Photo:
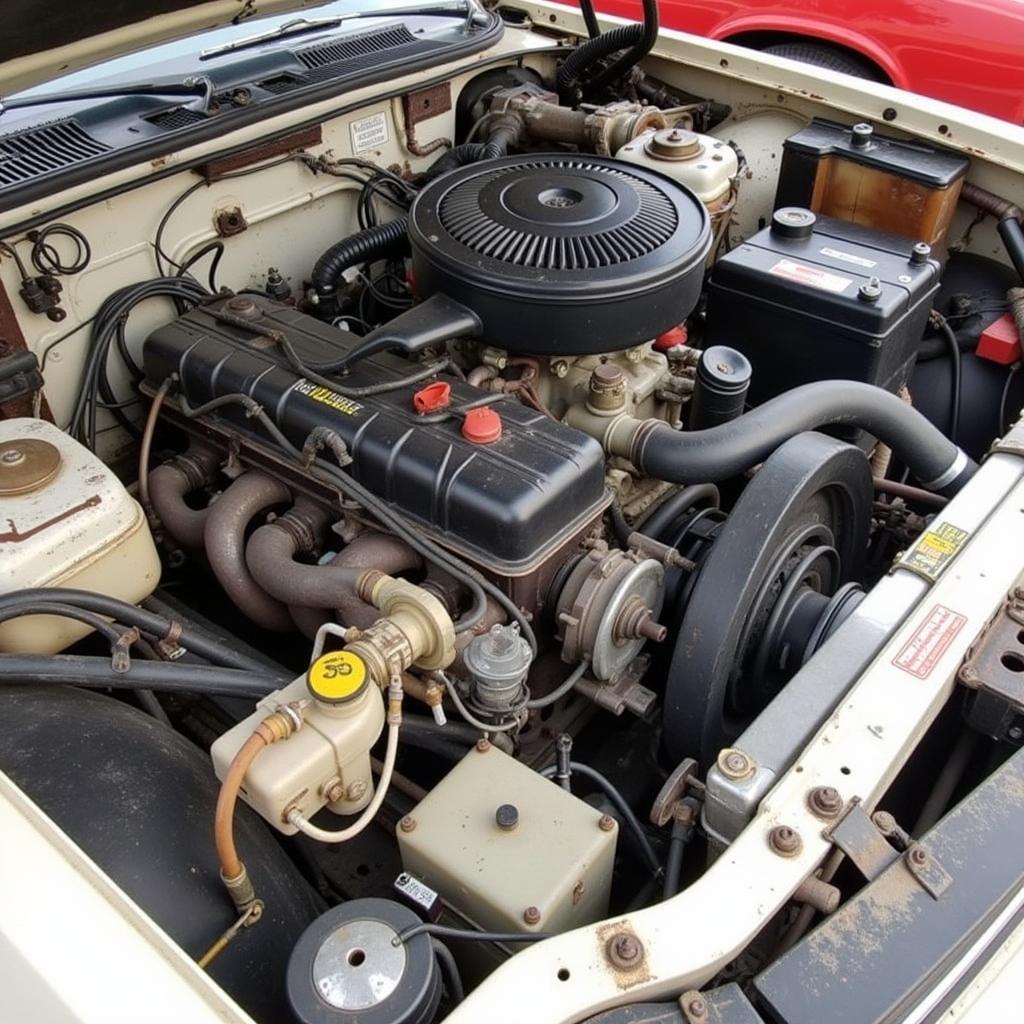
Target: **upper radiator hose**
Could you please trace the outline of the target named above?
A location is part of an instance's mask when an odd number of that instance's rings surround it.
[[[806,384],[776,397],[731,421],[709,429],[687,432],[676,431],[661,421],[644,421],[633,434],[629,458],[645,475],[679,484],[720,481],[738,475],[764,459],[787,439],[799,433],[829,425],[841,425],[864,429],[891,448],[926,488],[948,494],[956,493],[978,469],[976,464],[917,410],[884,389],[858,382],[835,380]]]

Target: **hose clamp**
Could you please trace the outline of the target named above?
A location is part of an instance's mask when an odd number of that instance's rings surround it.
[[[930,481],[922,481],[922,485],[925,489],[940,492],[959,477],[967,469],[970,460],[964,451],[958,448],[956,456],[946,471],[936,478]]]

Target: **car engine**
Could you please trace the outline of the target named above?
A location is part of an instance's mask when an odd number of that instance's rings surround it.
[[[727,103],[686,93],[639,69],[610,71],[616,49],[585,53],[601,36],[549,58],[509,62],[405,95],[405,162],[289,139],[202,164],[199,179],[157,210],[156,277],[118,278],[100,303],[71,310],[89,332],[63,430],[41,407],[57,399],[51,360],[33,412],[0,418],[0,656],[6,683],[0,704],[0,766],[257,1020],[307,1024],[479,1020],[469,996],[527,944],[593,926],[623,997],[652,970],[640,934],[615,925],[727,868],[735,843],[909,607],[904,577],[937,579],[974,527],[944,513],[990,471],[978,461],[1010,427],[1021,392],[993,338],[1009,321],[1018,359],[1024,300],[1012,266],[954,245],[963,218],[998,211],[1000,198],[967,181],[969,158],[871,124],[811,116],[771,147],[743,148]],[[304,245],[304,266],[281,273],[268,229],[247,266],[229,254],[261,228],[238,206],[210,210],[217,232],[170,248],[168,223],[185,198],[218,182],[252,181],[278,163],[354,189],[356,209],[328,249]],[[855,888],[834,865],[795,884],[737,957],[727,957],[696,985],[745,985]],[[964,730],[1013,749],[1015,716],[978,703],[944,713],[926,753],[907,752],[892,804],[930,826],[953,797],[923,806],[937,771],[933,744]],[[48,314],[72,307],[76,273],[53,269],[23,279],[22,302],[37,303],[35,278],[50,280]],[[855,788],[842,776],[813,792],[822,823],[850,810]],[[440,96],[451,139],[425,146],[409,126]],[[808,841],[777,822],[760,856],[784,862]],[[169,305],[126,336],[128,313],[153,297]],[[707,1021],[688,1004],[649,1020]],[[933,369],[954,351],[953,396]],[[82,231],[72,212],[49,241]],[[772,180],[768,202],[753,198],[754,179]],[[197,268],[212,255],[208,288]]]

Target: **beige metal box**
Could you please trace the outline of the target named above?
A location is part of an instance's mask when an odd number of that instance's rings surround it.
[[[483,750],[474,747],[410,814],[416,826],[396,831],[405,870],[433,887],[448,904],[482,928],[501,931],[565,931],[607,916],[617,832],[616,823],[601,813],[492,745]],[[527,908],[536,908],[538,913],[524,916]]]

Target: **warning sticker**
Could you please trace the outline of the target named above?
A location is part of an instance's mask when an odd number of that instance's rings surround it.
[[[967,621],[966,617],[941,605],[936,605],[891,663],[896,667],[920,679],[926,679]]]
[[[382,112],[349,123],[353,153],[357,154],[370,150],[382,148],[389,140],[389,133],[386,114]]]
[[[946,522],[940,522],[922,535],[912,549],[904,556],[899,565],[932,581],[936,580],[941,573],[958,552],[962,549],[969,536],[969,532]]]
[[[817,289],[841,294],[847,287],[853,283],[851,279],[808,265],[785,259],[781,259],[767,271],[771,274],[791,280]]]
[[[311,399],[325,405],[342,414],[352,416],[359,412],[364,406],[324,386],[314,383],[303,378],[296,382],[293,388],[294,391]]]
[[[868,269],[873,268],[877,266],[877,262],[866,258],[829,247],[825,247],[819,250],[821,254],[830,258]]]

